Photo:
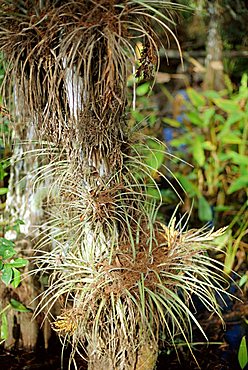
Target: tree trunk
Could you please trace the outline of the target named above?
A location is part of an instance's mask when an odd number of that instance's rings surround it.
[[[13,154],[11,160],[10,177],[7,196],[5,213],[10,225],[15,223],[16,220],[21,220],[24,224],[20,226],[20,234],[12,230],[6,232],[5,237],[14,241],[18,257],[24,258],[29,260],[29,264],[22,270],[22,283],[15,289],[10,285],[0,284],[0,292],[2,308],[6,307],[9,303],[12,297],[30,309],[30,312],[19,312],[12,308],[7,311],[8,327],[8,337],[5,343],[5,348],[21,348],[26,350],[35,349],[37,342],[40,330],[43,331],[44,344],[47,348],[51,331],[50,326],[44,324],[41,330],[41,317],[34,319],[32,317],[38,303],[37,297],[41,293],[42,289],[41,284],[35,276],[30,274],[34,267],[32,260],[34,243],[39,234],[44,212],[42,206],[42,201],[44,196],[44,192],[41,187],[34,190],[35,171],[39,165],[37,155],[32,151],[37,150],[37,146],[34,142],[34,128],[31,124],[28,128],[26,127],[20,130],[20,125],[18,132],[14,129],[15,136]],[[24,153],[30,151],[29,156]]]
[[[218,0],[208,1],[208,12],[210,19],[208,30],[208,34],[206,48],[206,52],[207,54],[205,62],[206,68],[206,72],[203,85],[204,89],[206,90],[210,89],[219,91],[225,87],[224,80],[223,62],[222,53],[223,46],[220,32],[221,22],[220,5]]]

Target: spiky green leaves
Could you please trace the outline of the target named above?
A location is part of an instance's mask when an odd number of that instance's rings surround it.
[[[56,331],[71,336],[75,345],[83,345],[87,342],[90,348],[95,348],[100,357],[101,350],[118,364],[118,353],[127,351],[133,355],[136,347],[141,345],[144,334],[155,345],[158,339],[158,334],[161,329],[166,338],[174,343],[176,335],[181,334],[187,342],[191,340],[192,322],[204,333],[188,306],[192,294],[196,295],[207,309],[219,315],[219,307],[216,300],[217,295],[221,298],[224,291],[225,280],[221,273],[221,266],[213,261],[204,251],[213,248],[213,240],[224,231],[198,230],[181,231],[175,227],[175,220],[172,220],[168,227],[162,224],[149,225],[156,231],[153,235],[152,244],[149,239],[150,232],[143,223],[138,230],[133,228],[134,234],[131,239],[127,237],[118,243],[114,248],[103,248],[97,259],[95,254],[88,255],[88,261],[83,249],[79,250],[75,245],[68,246],[65,252],[58,258],[62,245],[58,244],[57,248],[50,253],[45,253],[39,257],[39,261],[43,261],[41,269],[45,272],[51,271],[51,286],[45,293],[40,305],[40,310],[42,305],[49,307],[63,295],[73,302],[71,307],[63,307],[65,311],[55,324]],[[132,243],[135,243],[136,255],[133,255]],[[90,248],[94,249],[94,242],[92,238]],[[86,234],[83,243],[87,242]],[[183,228],[182,221],[179,225]],[[101,243],[98,239],[95,243]]]

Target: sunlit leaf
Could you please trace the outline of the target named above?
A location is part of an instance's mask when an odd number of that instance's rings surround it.
[[[214,99],[214,103],[220,108],[224,111],[228,113],[230,112],[234,112],[234,113],[239,111],[240,109],[239,105],[235,102],[230,100],[219,98],[218,99]]]
[[[202,143],[202,147],[206,150],[211,151],[216,150],[216,146],[211,142],[209,141],[205,141]]]
[[[243,336],[241,341],[238,353],[238,358],[239,364],[242,370],[243,369],[246,367],[246,366],[248,362],[248,356],[246,340],[246,336]]]
[[[5,238],[0,238],[0,256],[1,256],[3,260],[5,260],[9,258],[12,258],[16,253],[16,252],[13,247],[16,245],[11,241]]]
[[[240,287],[244,286],[248,281],[248,274],[244,274],[240,279],[239,284]]]
[[[12,283],[11,283],[14,288],[17,288],[19,285],[21,281],[21,275],[20,271],[15,268],[11,269],[13,270],[13,278]]]
[[[200,167],[204,166],[205,160],[205,155],[204,153],[203,144],[199,136],[197,136],[192,144],[192,153],[195,160],[199,165]]]
[[[139,85],[136,90],[136,95],[139,96],[143,96],[147,94],[150,90],[150,84],[151,83],[147,82],[146,83]]]
[[[8,263],[5,264],[6,266],[11,267],[20,268],[26,266],[28,262],[26,259],[20,258],[16,258],[18,259],[13,260]]]
[[[246,93],[246,97],[248,93],[247,85],[248,77],[247,73],[244,73],[242,76],[239,90],[240,94]]]
[[[216,99],[220,98],[220,96],[218,92],[213,90],[208,90],[204,92],[203,91],[203,95],[208,98],[211,99]]]
[[[190,112],[186,114],[187,117],[190,122],[197,126],[202,127],[203,125],[203,120],[200,115],[196,112]]]
[[[240,165],[248,165],[248,157],[246,155],[242,155],[234,151],[230,151],[229,153],[228,151],[227,157],[231,159],[233,163]]]
[[[14,247],[15,245],[13,241],[12,243],[12,241],[5,238],[2,238],[1,236],[0,241],[0,246],[3,245],[1,246],[10,247]]]
[[[24,225],[25,224],[22,220],[18,219],[14,222],[14,225],[10,228],[15,231],[19,234],[20,232],[20,225]]]
[[[188,88],[187,91],[187,93],[193,105],[198,108],[203,106],[205,103],[205,98],[194,89],[192,88]]]
[[[227,193],[230,194],[231,194],[239,190],[243,189],[247,189],[248,187],[248,175],[243,175],[245,176],[241,176],[235,180],[233,182],[229,188],[228,189]]]
[[[5,260],[11,258],[16,254],[16,251],[11,247],[7,248],[2,246],[0,246],[0,255],[4,261]]]
[[[7,266],[4,266],[3,271],[2,269],[2,274],[1,278],[2,282],[3,282],[7,285],[11,282],[13,274],[12,268]]]
[[[165,117],[165,118],[162,119],[162,121],[172,127],[177,128],[181,126],[181,125],[177,120]]]
[[[3,195],[7,193],[8,192],[8,188],[2,187],[0,189],[0,195]]]
[[[222,135],[218,135],[218,139],[222,142],[220,143],[227,144],[241,144],[242,142],[242,140],[237,134],[229,132],[229,133]]]
[[[245,113],[242,111],[237,111],[235,112],[230,114],[230,116],[228,117],[226,121],[226,125],[229,127],[233,124],[237,122],[238,122],[244,118],[245,118]]]
[[[203,114],[203,119],[204,125],[205,127],[209,125],[210,121],[214,115],[215,113],[215,109],[213,108],[209,108],[205,110]]]

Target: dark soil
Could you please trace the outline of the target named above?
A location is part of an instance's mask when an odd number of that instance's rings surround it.
[[[223,315],[225,323],[224,328],[219,317],[208,317],[209,313],[204,312],[199,320],[209,340],[209,344],[202,344],[204,340],[195,329],[194,337],[196,344],[199,340],[201,344],[197,344],[192,346],[193,351],[201,369],[204,370],[241,370],[238,361],[238,353],[240,342],[243,336],[248,334],[248,326],[244,319],[248,314],[248,303],[242,303],[238,302],[229,310]],[[159,360],[157,370],[195,370],[200,369],[189,350],[186,346],[182,346],[178,348],[178,359],[174,351],[169,354],[161,354]],[[247,366],[242,370],[248,370],[248,366]],[[220,344],[213,344],[215,343],[222,343]]]

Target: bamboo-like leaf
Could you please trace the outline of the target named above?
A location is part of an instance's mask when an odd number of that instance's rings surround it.
[[[246,336],[243,336],[240,343],[238,354],[238,359],[241,369],[244,369],[246,366],[248,362],[248,353],[247,349]]]

